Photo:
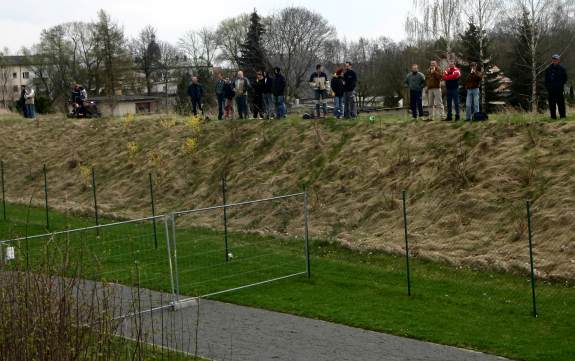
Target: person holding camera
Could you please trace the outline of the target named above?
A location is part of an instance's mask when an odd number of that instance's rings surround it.
[[[426,77],[426,81],[428,97],[428,103],[430,110],[430,119],[433,120],[435,119],[437,114],[439,114],[439,119],[442,119],[444,115],[444,107],[442,98],[441,83],[443,76],[443,74],[436,61],[431,61],[427,76]]]
[[[449,63],[448,67],[445,71],[443,76],[443,80],[445,81],[447,100],[447,116],[446,121],[453,121],[453,110],[455,110],[455,119],[456,121],[460,120],[460,112],[459,85],[459,81],[461,77],[461,73],[460,69],[455,66],[455,61],[451,60]]]
[[[483,78],[483,74],[480,67],[475,63],[470,63],[470,73],[467,77],[464,84],[467,92],[466,103],[466,121],[472,121],[475,114],[479,113],[480,109],[480,88],[481,82]]]
[[[316,67],[316,71],[311,76],[309,81],[311,86],[314,91],[315,99],[315,114],[316,118],[320,118],[320,104],[322,104],[322,108],[323,112],[321,116],[325,118],[327,114],[327,108],[328,86],[328,79],[327,74],[323,72],[323,67],[320,63]]]

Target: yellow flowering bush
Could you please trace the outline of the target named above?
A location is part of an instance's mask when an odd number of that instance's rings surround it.
[[[122,123],[124,127],[124,128],[128,128],[135,120],[135,115],[131,113],[127,113],[122,119]]]
[[[186,139],[182,146],[182,149],[185,154],[190,156],[194,154],[196,152],[198,145],[198,143],[196,139],[191,137]]]
[[[139,153],[141,149],[139,144],[138,144],[135,142],[129,142],[127,145],[128,154],[129,158],[133,158],[135,155]]]

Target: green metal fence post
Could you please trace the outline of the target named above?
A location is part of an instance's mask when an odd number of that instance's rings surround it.
[[[157,249],[158,248],[157,231],[155,205],[155,201],[153,183],[153,178],[152,173],[149,173],[149,185],[150,191],[151,207],[153,219],[153,223],[154,241],[155,249]]]
[[[228,237],[228,228],[227,209],[226,204],[227,206],[227,193],[226,180],[225,176],[226,175],[222,176],[222,185],[223,204],[224,230],[225,252],[225,259],[227,263],[229,260]]]
[[[308,279],[312,278],[311,277],[310,251],[309,248],[309,202],[307,189],[304,189],[304,219],[305,225],[304,223],[305,230],[304,228],[305,234],[305,248],[306,266],[306,270]]]
[[[535,272],[533,252],[533,243],[532,224],[532,220],[531,201],[526,201],[527,211],[528,231],[529,247],[530,267],[531,279],[532,301],[533,313],[533,317],[537,317],[536,297],[535,278]]]
[[[4,162],[2,161],[0,161],[0,168],[2,187],[2,195],[3,215],[3,219],[6,220],[7,220],[6,204],[5,195],[5,183],[4,166]]]
[[[409,250],[408,231],[407,207],[406,197],[407,193],[404,189],[402,192],[403,210],[404,233],[405,243],[405,252],[406,264],[407,286],[408,296],[411,296],[411,287],[410,264]]]
[[[94,206],[95,218],[96,226],[99,226],[99,218],[98,209],[97,197],[96,180],[95,169],[96,168],[92,167],[92,180],[93,198]],[[96,230],[98,237],[100,234],[99,227]]]
[[[49,211],[48,192],[47,169],[46,164],[45,163],[43,166],[44,181],[45,201],[45,205],[46,223],[46,227],[49,231],[50,227]]]

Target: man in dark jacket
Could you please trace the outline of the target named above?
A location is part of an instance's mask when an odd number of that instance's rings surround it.
[[[256,79],[253,86],[253,95],[254,93],[253,102],[253,107],[252,107],[254,119],[258,119],[258,117],[263,120],[264,116],[264,102],[265,84],[265,80],[262,72],[258,71],[256,75]]]
[[[420,72],[417,64],[413,64],[411,71],[406,77],[404,82],[410,93],[410,106],[413,118],[416,119],[424,116],[423,111],[423,104],[422,100],[423,90],[426,85],[426,79],[424,74]]]
[[[286,81],[285,77],[281,74],[281,70],[278,66],[274,70],[274,78],[272,88],[272,92],[274,97],[276,110],[276,118],[280,119],[285,117],[287,112],[285,102],[285,97]]]
[[[273,93],[273,79],[270,77],[268,72],[264,72],[264,85],[265,83],[263,99],[266,116],[266,119],[270,119],[274,117]]]
[[[457,68],[454,61],[450,61],[448,67],[444,73],[443,80],[445,81],[447,100],[447,116],[446,121],[450,121],[453,120],[453,110],[455,110],[455,119],[456,121],[460,120],[460,110],[459,87],[459,81],[461,77],[461,72],[459,68]]]
[[[552,119],[557,119],[557,109],[558,107],[560,119],[566,118],[566,110],[564,94],[564,90],[567,79],[567,73],[564,67],[560,64],[561,60],[559,55],[552,55],[552,64],[546,69],[545,76],[545,84],[548,94],[549,106]]]
[[[215,90],[217,98],[218,108],[218,120],[222,120],[224,115],[225,101],[225,90],[224,92],[225,85],[225,81],[223,73],[219,72],[221,73],[218,73],[218,79],[217,81]]]
[[[331,88],[333,93],[334,99],[334,115],[337,119],[341,119],[343,115],[344,99],[344,92],[343,69],[338,69],[335,74],[331,81]]]
[[[357,75],[352,68],[353,67],[351,62],[346,62],[345,66],[346,70],[343,76],[344,82],[344,98],[345,100],[344,115],[346,119],[357,118],[357,112],[355,100],[355,90],[357,83]]]
[[[195,117],[198,109],[203,113],[202,99],[204,91],[202,85],[198,81],[198,77],[192,77],[192,82],[188,89],[188,95],[191,99],[192,107],[192,112]]]

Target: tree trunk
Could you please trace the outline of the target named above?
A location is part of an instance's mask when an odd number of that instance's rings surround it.
[[[538,102],[537,95],[538,97],[537,88],[537,63],[536,52],[537,48],[536,31],[536,24],[534,10],[532,7],[531,12],[531,20],[530,24],[531,30],[530,44],[531,56],[531,72],[532,80],[531,105],[531,112],[535,114],[538,110]]]

